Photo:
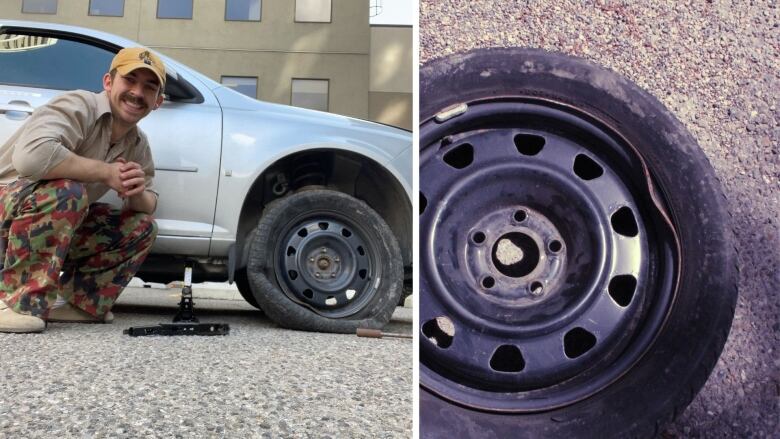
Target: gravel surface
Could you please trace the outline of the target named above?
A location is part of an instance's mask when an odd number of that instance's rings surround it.
[[[689,128],[711,161],[724,186],[734,221],[740,255],[740,295],[734,323],[723,354],[706,385],[685,412],[662,434],[667,438],[690,437],[747,438],[780,437],[780,354],[780,174],[780,129],[778,108],[780,92],[780,20],[777,1],[630,2],[626,1],[510,1],[474,0],[448,1],[420,0],[420,62],[478,47],[507,46],[537,47],[587,58],[621,73],[655,95]]]
[[[201,321],[230,323],[231,335],[224,337],[130,337],[121,333],[128,326],[152,325],[171,320],[172,310],[162,308],[119,308],[114,325],[52,324],[44,334],[24,335],[0,334],[0,383],[0,437],[15,438],[269,438],[406,438],[412,435],[412,352],[410,340],[358,338],[350,335],[315,334],[280,329],[256,313],[224,305],[221,310],[203,311],[210,302],[202,299],[197,304]],[[391,324],[387,330],[409,332],[409,322]]]

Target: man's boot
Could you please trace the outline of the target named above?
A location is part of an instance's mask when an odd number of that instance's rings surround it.
[[[74,323],[112,323],[114,319],[113,313],[108,311],[102,319],[91,315],[82,310],[75,307],[69,303],[66,304],[58,308],[50,309],[47,321],[51,322]]]
[[[46,324],[41,318],[17,313],[7,306],[4,302],[0,301],[0,332],[11,333],[34,333],[44,331]]]

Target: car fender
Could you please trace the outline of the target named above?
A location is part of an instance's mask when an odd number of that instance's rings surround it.
[[[223,143],[218,196],[210,254],[214,256],[224,255],[236,238],[241,210],[248,193],[261,174],[279,160],[301,151],[332,150],[350,151],[371,160],[385,168],[403,187],[407,198],[411,204],[411,134],[402,130],[339,115],[252,100],[225,88],[213,89],[223,108]]]

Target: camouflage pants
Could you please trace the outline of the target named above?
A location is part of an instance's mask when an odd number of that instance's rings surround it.
[[[86,188],[82,183],[64,179],[35,182],[21,179],[0,189],[0,246],[5,243],[4,264],[0,274],[0,299],[16,312],[46,318],[49,310],[59,295],[76,307],[91,315],[101,317],[110,310],[116,299],[138,270],[149,251],[156,236],[156,224],[150,215],[126,210],[121,211],[103,203],[88,204]]]

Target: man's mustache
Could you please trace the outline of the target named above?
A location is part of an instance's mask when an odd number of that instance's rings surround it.
[[[147,107],[146,103],[143,100],[143,99],[132,95],[128,93],[124,93],[126,94],[121,95],[121,99],[126,100],[136,105],[142,106],[143,108]]]

